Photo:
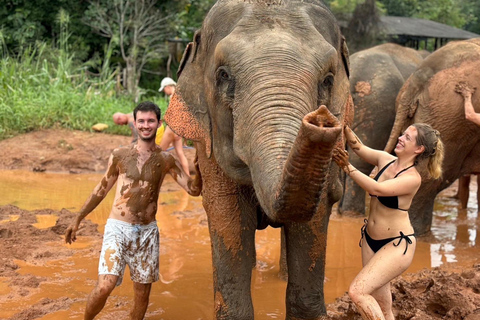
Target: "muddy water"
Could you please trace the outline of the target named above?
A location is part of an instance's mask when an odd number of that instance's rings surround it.
[[[167,176],[159,200],[161,204],[157,216],[160,233],[161,249],[160,266],[161,280],[153,286],[146,319],[212,319],[213,307],[212,271],[210,246],[206,216],[201,205],[201,199],[188,196]],[[437,197],[432,232],[434,239],[429,242],[419,241],[413,264],[407,272],[412,272],[445,264],[456,267],[471,266],[479,255],[479,223],[476,196],[476,185],[472,187],[468,210],[460,210],[457,201],[448,197],[455,193],[456,187],[450,188]],[[93,287],[97,277],[97,261],[100,248],[98,243],[92,243],[81,237],[71,248],[93,247],[90,254],[75,255],[71,258],[52,262],[39,266],[17,261],[20,268],[17,272],[55,279],[48,284],[42,284],[37,292],[7,305],[0,304],[0,319],[7,318],[44,298],[67,297],[76,301],[69,310],[55,312],[39,319],[81,319],[86,297]],[[56,210],[65,208],[76,213],[101,177],[97,174],[87,175],[51,174],[14,171],[2,171],[0,175],[0,205],[11,204],[27,210],[50,208]],[[279,229],[268,228],[257,232],[256,241],[258,266],[253,270],[252,289],[256,319],[283,319],[285,311],[284,303],[286,283],[278,278],[280,239]],[[361,267],[360,251],[358,247],[359,231],[364,219],[333,216],[329,227],[325,289],[325,296],[327,304],[344,294],[349,284]],[[123,285],[115,289],[99,319],[120,319],[131,306],[132,294],[132,285],[127,272]],[[102,232],[113,200],[113,191],[88,218],[99,225],[99,231]],[[47,228],[55,224],[55,217],[39,215],[35,227]],[[0,295],[8,294],[9,290],[5,279],[0,279]],[[48,244],[54,246],[65,246],[60,238],[58,243]]]

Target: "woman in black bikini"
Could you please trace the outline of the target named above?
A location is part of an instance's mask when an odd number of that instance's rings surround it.
[[[351,178],[371,195],[369,216],[362,228],[361,247],[363,268],[353,281],[349,289],[349,295],[364,319],[381,319],[394,320],[390,287],[390,281],[405,271],[411,264],[416,246],[414,231],[409,219],[408,210],[414,196],[421,184],[421,177],[416,167],[419,162],[424,160],[428,161],[428,170],[431,177],[436,179],[441,176],[441,165],[443,158],[443,145],[439,137],[439,133],[428,124],[412,124],[398,140],[395,150],[396,157],[386,152],[372,149],[362,144],[359,139],[349,127],[344,128],[347,142],[354,152],[363,159],[381,169],[374,179],[360,172],[348,162],[348,153],[342,149],[335,149],[333,159]]]

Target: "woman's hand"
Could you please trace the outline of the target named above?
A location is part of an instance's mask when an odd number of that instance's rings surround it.
[[[349,145],[352,150],[357,151],[359,150],[362,143],[360,140],[353,131],[352,129],[347,126],[344,127],[344,132],[346,139],[347,144]]]
[[[347,151],[342,148],[339,147],[335,147],[333,151],[332,158],[339,167],[343,170],[347,172],[349,163],[349,155]]]

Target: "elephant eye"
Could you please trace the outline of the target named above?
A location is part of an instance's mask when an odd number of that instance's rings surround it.
[[[217,81],[227,81],[231,80],[231,76],[229,71],[225,67],[221,67],[217,69]]]
[[[322,85],[324,88],[328,88],[332,87],[334,82],[334,78],[333,75],[329,74],[330,75],[327,75],[323,81]]]
[[[229,68],[225,66],[222,66],[217,69],[216,74],[216,83],[218,91],[224,97],[229,99],[233,99],[234,98],[235,88],[235,80]]]
[[[324,79],[319,82],[318,89],[318,97],[317,106],[324,105],[328,106],[329,108],[331,92],[334,84],[334,79],[333,74],[329,73]]]

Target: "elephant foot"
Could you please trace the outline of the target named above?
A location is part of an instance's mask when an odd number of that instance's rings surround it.
[[[455,92],[459,93],[460,94],[465,98],[465,97],[473,95],[476,89],[476,87],[474,87],[468,84],[467,82],[462,81],[455,85]]]

